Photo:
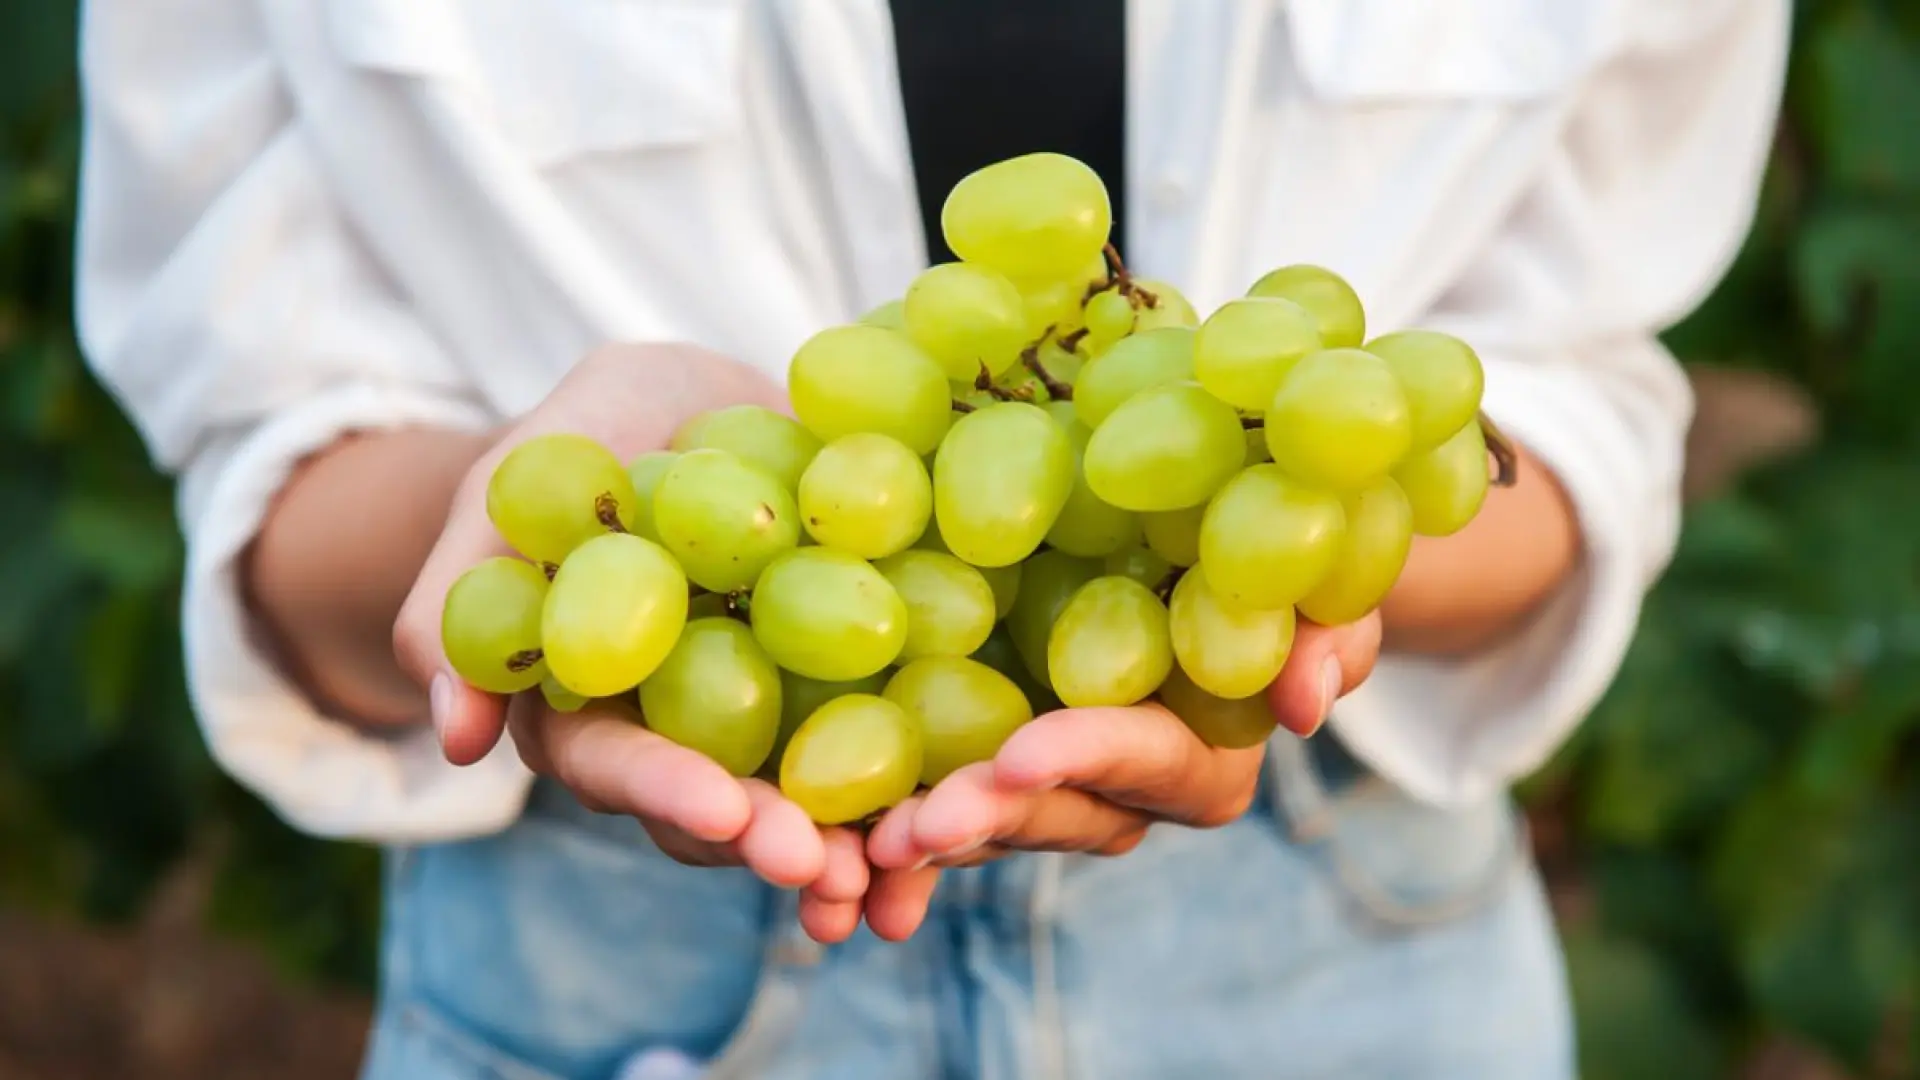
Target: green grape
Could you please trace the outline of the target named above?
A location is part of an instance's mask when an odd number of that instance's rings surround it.
[[[820,825],[837,825],[860,821],[898,803],[914,792],[920,774],[923,754],[919,725],[898,705],[879,696],[852,693],[827,702],[806,719],[793,734],[779,765],[779,790]]]
[[[609,533],[583,543],[561,565],[550,586],[542,614],[541,635],[548,668],[563,688],[590,698],[615,696],[632,688],[651,675],[672,648],[686,621],[689,583],[679,565],[661,545],[633,535]]]
[[[1105,575],[1126,577],[1152,589],[1157,588],[1176,568],[1162,556],[1148,548],[1136,546],[1106,556],[1103,566]]]
[[[1266,413],[1265,436],[1275,464],[1305,483],[1335,491],[1355,491],[1382,479],[1407,453],[1410,437],[1410,415],[1405,395],[1384,361],[1359,349],[1335,349],[1315,353],[1301,360],[1285,378]]]
[[[1297,627],[1294,609],[1287,606],[1265,611],[1240,609],[1224,603],[1211,592],[1202,573],[1189,573],[1175,586],[1168,607],[1173,652],[1182,671],[1209,693],[1228,699],[1242,698],[1262,691],[1277,677],[1290,652]]]
[[[1080,270],[1102,251],[1112,226],[1112,212],[1106,188],[1096,172],[1077,159],[1054,153],[1033,153],[988,165],[962,178],[949,192],[942,209],[941,226],[948,247],[963,260],[985,266],[1017,279],[1064,277]]]
[[[943,369],[901,333],[870,326],[856,325],[831,328],[817,333],[797,350],[789,367],[788,390],[798,420],[824,442],[861,431],[889,435],[922,455],[937,448],[951,421],[952,401]]]
[[[956,556],[978,567],[1011,566],[1038,548],[1069,498],[1074,478],[1074,453],[1068,438],[1039,406],[1007,401],[982,408],[957,420],[941,446],[933,477],[935,515],[942,538]]]
[[[1264,744],[1276,731],[1276,723],[1265,693],[1259,693],[1239,699],[1222,699],[1198,687],[1177,665],[1159,689],[1157,697],[1168,710],[1183,721],[1203,742],[1220,749],[1246,749]]]
[[[1143,292],[1154,297],[1154,304],[1139,311],[1134,333],[1138,334],[1161,328],[1174,327],[1193,328],[1199,326],[1201,321],[1193,306],[1177,288],[1165,282],[1135,278],[1135,292]]]
[[[1136,333],[1120,341],[1096,360],[1084,365],[1074,386],[1073,406],[1080,420],[1090,429],[1097,430],[1113,411],[1137,394],[1154,387],[1193,380],[1193,344],[1195,333],[1191,329],[1170,327]]]
[[[1137,542],[1141,533],[1137,515],[1108,504],[1098,498],[1087,485],[1082,466],[1082,456],[1093,432],[1078,420],[1072,402],[1053,402],[1044,407],[1068,437],[1073,446],[1075,467],[1073,487],[1063,508],[1045,538],[1050,547],[1078,556],[1096,558],[1116,552]]]
[[[1019,591],[1021,576],[1021,563],[1015,563],[1002,567],[974,567],[988,583],[995,597],[996,618],[1004,618],[1011,610]],[[919,540],[915,543],[914,548],[951,555],[951,551],[946,545],[935,522],[930,524]]]
[[[883,435],[861,433],[842,437],[824,447],[800,480],[798,507],[805,529],[821,544],[872,560],[906,549],[926,530],[932,514],[932,484],[921,458],[900,442]]]
[[[897,298],[882,303],[861,316],[857,321],[861,324],[890,330],[902,333],[906,332],[904,309],[904,299]]]
[[[771,766],[777,780],[778,765],[793,734],[804,720],[829,701],[851,694],[881,695],[893,669],[889,668],[859,679],[840,682],[829,682],[808,678],[783,669],[779,670],[781,693],[780,726],[766,764],[761,768],[763,773]]]
[[[1393,480],[1387,479],[1344,499],[1345,527],[1338,554],[1328,576],[1296,604],[1300,614],[1322,625],[1343,625],[1358,620],[1376,608],[1396,582],[1409,556],[1413,527],[1413,513],[1406,495]]]
[[[881,560],[873,565],[895,589],[908,611],[906,638],[897,658],[902,663],[930,656],[966,656],[977,650],[991,632],[996,618],[996,599],[991,586],[979,571],[950,554],[911,549]]]
[[[1484,372],[1477,354],[1459,338],[1433,331],[1409,330],[1384,335],[1367,344],[1366,351],[1383,359],[1404,390],[1411,411],[1411,453],[1423,453],[1441,444],[1475,418],[1480,407],[1484,385]]]
[[[1050,632],[1047,649],[1049,681],[1061,700],[1069,707],[1128,706],[1149,697],[1165,679],[1173,663],[1167,608],[1148,588],[1126,577],[1096,577],[1073,594]]]
[[[1034,678],[1005,624],[996,627],[986,643],[970,657],[1000,673],[1016,685],[1026,699],[1033,714],[1038,715],[1061,707],[1058,699],[1042,681]]]
[[[1330,349],[1359,347],[1365,339],[1365,317],[1363,305],[1350,284],[1332,271],[1314,265],[1298,264],[1274,270],[1260,278],[1249,290],[1249,296],[1279,298],[1293,301],[1314,314],[1323,346]]]
[[[671,741],[704,754],[738,777],[752,776],[768,758],[779,729],[782,705],[779,672],[745,625],[729,618],[706,618],[687,623],[676,645],[655,672],[640,685],[639,702],[648,728]]]
[[[671,449],[684,452],[699,449],[721,449],[776,478],[791,493],[797,491],[800,477],[822,446],[821,440],[794,419],[757,405],[737,405],[704,413],[686,422],[672,439]]]
[[[751,596],[750,619],[756,639],[780,667],[822,681],[846,681],[867,677],[893,663],[906,641],[908,610],[893,586],[867,562],[851,555],[825,548],[803,548],[779,556],[762,574]]]
[[[1087,483],[1097,497],[1114,506],[1143,513],[1174,510],[1202,504],[1244,465],[1245,441],[1240,419],[1231,408],[1191,382],[1161,386],[1138,394],[1113,411],[1088,442],[1083,461]]]
[[[930,787],[965,765],[991,760],[1010,735],[1033,717],[1032,706],[1019,686],[992,667],[968,658],[941,656],[917,660],[901,668],[886,685],[884,697],[898,705],[919,724],[923,754],[919,782]]]
[[[441,628],[443,648],[456,673],[467,683],[488,693],[509,694],[530,689],[544,678],[548,669],[542,660],[541,613],[549,588],[546,576],[534,565],[509,557],[494,557],[481,562],[461,575],[446,593]]]
[[[577,712],[586,706],[591,699],[583,695],[573,693],[561,684],[549,673],[540,680],[539,688],[548,708],[557,713],[568,714]]]
[[[1271,453],[1266,441],[1264,429],[1259,428],[1250,428],[1246,433],[1247,456],[1246,464],[1254,464],[1272,461]]]
[[[1453,535],[1472,521],[1484,503],[1489,484],[1488,452],[1479,423],[1475,419],[1434,450],[1407,459],[1393,472],[1393,478],[1405,494],[1411,508],[1413,531],[1419,535],[1437,537]]]
[[[1215,596],[1241,609],[1268,610],[1291,606],[1325,579],[1337,557],[1346,519],[1338,498],[1302,485],[1273,464],[1251,466],[1227,483],[1207,508],[1201,525],[1199,569]]]
[[[793,496],[775,477],[722,450],[703,449],[684,452],[661,479],[654,495],[655,524],[664,547],[675,556],[692,582],[712,592],[727,592],[750,587],[770,561],[798,545],[799,515]]]
[[[1137,319],[1134,304],[1128,296],[1115,288],[1099,292],[1087,301],[1084,311],[1084,321],[1087,331],[1087,344],[1096,355],[1133,332]]]
[[[1028,341],[1037,340],[1050,329],[1057,336],[1064,336],[1078,329],[1082,324],[1083,304],[1091,286],[1106,281],[1108,270],[1104,256],[1097,253],[1078,271],[1070,275],[1032,279],[1018,279],[1014,283],[1020,292],[1027,315]]]
[[[486,497],[487,514],[505,542],[532,561],[555,566],[584,541],[610,532],[633,531],[637,502],[632,482],[618,458],[592,438],[572,434],[551,434],[532,437],[509,450],[490,477]]]
[[[1205,511],[1205,503],[1187,508],[1142,515],[1142,533],[1147,546],[1168,563],[1175,566],[1190,567],[1199,561],[1199,542],[1200,530]]]
[[[1037,349],[1037,361],[1056,382],[1070,386],[1076,385],[1086,363],[1085,357],[1080,352],[1067,350],[1057,340],[1049,339]]]
[[[1093,560],[1077,558],[1057,551],[1043,550],[1024,563],[1019,594],[1010,613],[1005,618],[1007,629],[1029,674],[1041,684],[1048,685],[1047,647],[1050,633],[1060,613],[1077,590],[1100,575],[1101,564]]]
[[[1200,327],[1193,339],[1193,376],[1211,393],[1237,408],[1258,413],[1267,409],[1285,376],[1303,357],[1322,348],[1317,323],[1311,312],[1289,300],[1257,297],[1231,301],[1218,308]]]
[[[989,269],[966,263],[946,263],[923,271],[907,289],[904,308],[908,336],[941,365],[950,379],[965,380],[975,377],[983,367],[996,378],[1016,364],[1021,350],[1033,339],[1028,330],[1026,306],[1013,282]]]
[[[630,532],[656,542],[659,538],[654,519],[653,498],[660,480],[678,456],[677,452],[668,450],[643,453],[628,463],[627,471],[636,495],[634,514]]]

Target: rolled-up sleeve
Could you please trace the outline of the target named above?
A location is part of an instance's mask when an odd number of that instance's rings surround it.
[[[468,769],[445,764],[426,725],[391,736],[361,731],[322,714],[281,674],[257,640],[238,588],[237,564],[280,486],[301,459],[351,431],[418,425],[474,431],[495,420],[444,348],[413,316],[335,203],[290,102],[252,4],[243,0],[97,0],[84,6],[82,33],[84,133],[76,287],[79,332],[89,364],[138,426],[158,466],[178,477],[180,518],[188,546],[183,619],[189,689],[213,757],[296,827],[320,835],[400,842],[472,835],[500,828],[518,813],[530,780],[509,746]]]
[[[1637,624],[1644,594],[1666,566],[1677,538],[1684,438],[1693,407],[1689,384],[1657,335],[1703,300],[1733,259],[1749,226],[1768,154],[1786,63],[1789,6],[1781,0],[1709,5],[1718,13],[1681,28],[1670,20],[1647,27],[1638,44],[1592,78],[1569,113],[1558,147],[1506,225],[1422,324],[1455,331],[1478,347],[1487,366],[1485,410],[1504,431],[1538,455],[1560,480],[1577,514],[1585,547],[1579,570],[1520,635],[1464,661],[1388,655],[1370,680],[1337,707],[1331,726],[1360,759],[1417,797],[1448,806],[1483,799],[1542,764],[1591,710],[1616,674]]]

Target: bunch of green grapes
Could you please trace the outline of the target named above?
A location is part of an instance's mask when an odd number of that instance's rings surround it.
[[[1511,453],[1481,417],[1482,365],[1464,342],[1422,329],[1368,338],[1356,292],[1332,271],[1302,264],[1274,270],[1204,320],[1172,284],[1132,277],[1109,242],[1112,207],[1099,177],[1073,158],[1040,152],[991,165],[959,181],[942,208],[943,233],[961,261],[928,268],[895,300],[801,344],[787,371],[792,416],[745,404],[691,418],[665,448],[623,463],[597,442],[574,435],[538,436],[511,449],[490,480],[487,509],[501,537],[524,558],[497,557],[472,568],[447,594],[442,634],[450,662],[472,686],[501,695],[537,691],[558,711],[615,698],[656,733],[707,755],[738,776],[766,775],[820,824],[862,822],[967,764],[989,760],[1017,728],[1051,708],[1162,703],[1213,746],[1253,746],[1274,731],[1262,695],[1289,656],[1298,619],[1345,624],[1372,612],[1400,576],[1414,535],[1449,536],[1476,516],[1490,483],[1489,452],[1508,473]]]

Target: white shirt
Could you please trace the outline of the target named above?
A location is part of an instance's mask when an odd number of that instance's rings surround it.
[[[475,429],[530,408],[587,349],[602,341],[695,340],[780,374],[805,337],[897,295],[926,261],[884,0],[90,0],[84,14],[85,141],[78,293],[83,345],[166,469],[177,472],[189,558],[183,621],[192,694],[214,756],[296,826],[320,834],[401,842],[470,836],[503,827],[519,813],[530,779],[509,746],[464,770],[445,765],[425,728],[398,737],[364,733],[318,713],[257,649],[236,591],[235,561],[294,462],[349,430],[424,424]],[[1748,227],[1784,75],[1789,3],[1766,0],[1130,0],[1127,261],[1182,288],[1204,313],[1281,263],[1317,261],[1349,277],[1368,305],[1371,333],[1417,324],[1459,332],[1483,354],[1488,413],[1557,472],[1577,508],[1587,545],[1583,569],[1526,635],[1465,663],[1389,656],[1333,721],[1358,756],[1415,795],[1446,806],[1486,797],[1542,761],[1592,707],[1622,659],[1645,591],[1671,554],[1690,391],[1656,334],[1699,302],[1728,264]]]

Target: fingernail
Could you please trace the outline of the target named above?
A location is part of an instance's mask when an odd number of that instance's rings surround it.
[[[989,838],[989,834],[983,834],[974,837],[960,844],[951,847],[941,853],[944,857],[955,858],[966,855],[984,846]]]
[[[454,689],[450,677],[443,672],[435,675],[430,685],[429,692],[430,716],[438,738],[444,740],[445,728],[452,706]]]
[[[1329,657],[1323,664],[1322,677],[1322,695],[1320,709],[1320,723],[1324,725],[1340,695],[1344,682],[1344,675],[1338,659]]]
[[[907,867],[908,872],[921,870],[931,865],[933,860],[933,855],[923,855],[922,857]]]

